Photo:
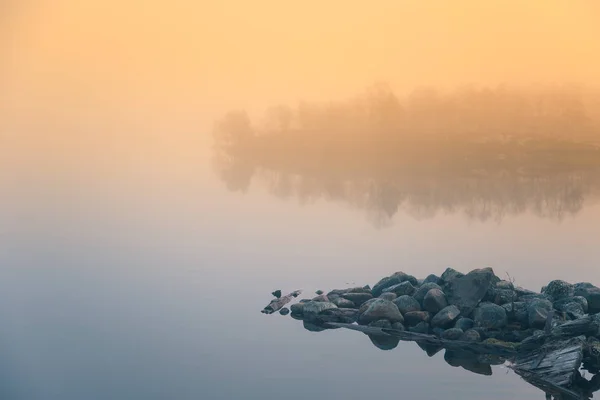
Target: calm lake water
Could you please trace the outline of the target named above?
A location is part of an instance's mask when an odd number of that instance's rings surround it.
[[[254,176],[245,192],[231,191],[216,171],[209,141],[190,129],[165,129],[163,125],[147,126],[142,135],[132,135],[128,128],[110,135],[69,136],[67,143],[43,138],[36,129],[13,124],[3,131],[2,175],[0,315],[3,322],[0,331],[0,394],[3,399],[292,399],[408,396],[415,399],[448,398],[480,399],[541,398],[542,394],[502,367],[495,367],[493,376],[481,376],[446,364],[441,353],[431,359],[413,343],[402,343],[392,351],[377,350],[363,334],[347,331],[307,332],[298,321],[277,314],[266,316],[258,312],[270,301],[270,291],[304,289],[308,297],[315,290],[370,284],[398,270],[423,277],[451,266],[462,271],[491,265],[500,277],[509,272],[520,285],[536,290],[552,279],[600,283],[600,252],[597,242],[600,208],[591,195],[580,208],[561,217],[543,215],[527,209],[498,218],[474,218],[459,208],[454,211],[441,209],[422,217],[402,207],[383,221],[371,211],[338,198],[317,195],[307,201],[293,195],[277,196],[263,173]]]

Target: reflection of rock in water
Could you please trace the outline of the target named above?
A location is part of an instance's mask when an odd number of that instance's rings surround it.
[[[400,341],[400,339],[393,337],[388,336],[368,335],[369,338],[373,344],[373,345],[382,350],[391,350],[397,347]]]

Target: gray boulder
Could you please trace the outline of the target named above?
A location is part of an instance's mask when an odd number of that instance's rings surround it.
[[[531,301],[527,304],[528,314],[528,322],[530,327],[544,329],[546,322],[549,313],[553,308],[552,304],[550,301],[543,299],[536,299]]]
[[[517,297],[516,293],[514,290],[510,289],[500,289],[496,288],[494,292],[494,298],[493,302],[498,305],[502,305],[516,301]]]
[[[421,311],[421,307],[418,301],[412,297],[407,295],[403,295],[405,296],[401,296],[394,300],[394,302],[400,311],[403,315],[409,312],[414,311]]]
[[[417,279],[411,275],[407,274],[403,272],[397,272],[392,275],[388,277],[383,278],[376,284],[374,286],[372,290],[373,297],[378,297],[383,291],[385,289],[391,286],[393,286],[403,282],[408,281],[414,286],[418,284]]]
[[[423,300],[423,308],[427,311],[433,314],[437,313],[448,305],[444,292],[439,289],[435,288],[428,291]]]
[[[425,297],[429,290],[433,289],[437,289],[442,290],[442,288],[438,285],[434,283],[424,283],[423,285],[419,287],[413,295],[414,298],[422,305]]]
[[[334,304],[340,308],[356,308],[356,307],[355,303],[349,300],[342,297],[335,297],[330,301]]]
[[[574,297],[574,285],[573,285],[561,280],[553,280],[547,285],[543,291],[543,293],[551,297],[553,301],[559,300],[565,298]]]
[[[397,296],[395,293],[388,292],[383,292],[379,297],[379,298],[384,299],[390,301],[396,300]]]
[[[429,312],[423,311],[412,311],[405,314],[404,313],[405,324],[408,326],[414,326],[422,322],[429,322],[431,318],[431,316]]]
[[[431,326],[434,327],[447,328],[451,326],[460,314],[459,308],[454,305],[451,305],[446,307],[437,313],[431,320]]]
[[[342,297],[353,302],[354,303],[356,307],[360,307],[362,304],[371,299],[374,297],[371,293],[346,293],[342,295]]]
[[[478,327],[479,326],[488,329],[499,329],[507,325],[507,317],[506,312],[504,308],[496,304],[490,303],[485,304],[481,304],[474,312],[474,320]]]
[[[445,292],[448,303],[457,307],[463,315],[467,316],[475,309],[484,297],[493,283],[498,279],[491,268],[484,268],[471,271],[466,275],[453,279],[445,285]]]
[[[309,301],[310,302],[304,303],[303,312],[304,319],[310,321],[316,320],[318,315],[322,312],[326,310],[334,308],[339,308],[334,304],[329,302],[325,302]]]
[[[474,322],[472,319],[468,318],[460,317],[456,322],[454,326],[455,328],[460,329],[463,331],[466,331],[474,327]]]
[[[600,288],[595,286],[590,283],[579,283],[574,286],[574,295],[583,297],[587,300],[588,306],[588,313],[593,314],[600,313]]]
[[[317,290],[315,293],[318,295],[322,295],[324,292],[321,290]]]
[[[414,286],[409,281],[405,281],[396,285],[394,285],[383,290],[383,294],[384,293],[390,292],[396,294],[397,296],[408,295],[413,295],[416,290]]]
[[[564,298],[554,302],[553,307],[557,310],[566,313],[571,319],[575,319],[583,317],[586,313],[582,305],[582,301],[575,300],[575,298]],[[585,299],[581,297],[577,297],[581,299]]]
[[[464,333],[462,329],[456,328],[451,328],[446,330],[439,336],[443,339],[452,340],[459,340],[462,336]]]
[[[371,304],[377,300],[379,299],[375,298],[372,298],[374,299],[371,299],[362,304],[359,308],[359,314],[361,314],[365,312]]]
[[[397,306],[391,301],[380,299],[378,299],[372,302],[364,313],[360,314],[358,322],[363,325],[367,325],[371,322],[383,319],[388,319],[391,323],[398,322],[404,322],[404,319]]]
[[[312,301],[321,302],[330,302],[330,300],[327,295],[322,294],[313,298]]]

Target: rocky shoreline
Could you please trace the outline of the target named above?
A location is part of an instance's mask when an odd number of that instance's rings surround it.
[[[423,280],[399,271],[380,280],[373,287],[367,286],[332,290],[325,294],[320,290],[313,299],[302,299],[288,308],[273,310],[302,321],[305,329],[316,332],[340,328],[347,328],[365,333],[376,347],[383,350],[395,349],[401,340],[416,342],[430,357],[445,348],[444,358],[449,365],[462,367],[477,374],[492,375],[491,365],[501,364],[508,360],[516,366],[517,373],[546,392],[572,390],[586,395],[600,389],[600,289],[590,283],[569,283],[559,280],[550,281],[539,293],[516,286],[512,279],[504,280],[498,277],[491,268],[477,269],[465,274],[449,268],[440,276],[430,275]],[[556,364],[556,372],[549,369],[539,371],[541,361],[530,363],[531,354],[549,364]],[[595,377],[589,382],[580,375],[580,364]],[[570,358],[570,365],[561,365],[567,353]],[[552,383],[560,373],[563,379],[561,384]]]

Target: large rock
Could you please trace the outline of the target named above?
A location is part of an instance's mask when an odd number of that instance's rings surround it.
[[[446,328],[450,327],[460,314],[460,311],[458,307],[454,305],[451,305],[446,307],[440,311],[432,318],[431,322],[431,326],[434,327]]]
[[[442,288],[438,285],[434,283],[425,283],[419,287],[413,295],[413,296],[422,306],[424,298],[429,291],[429,290],[433,289],[437,289],[442,290]]]
[[[335,304],[328,302],[324,302],[308,301],[310,302],[304,303],[303,312],[304,319],[310,321],[316,320],[319,314],[324,311],[334,308],[339,308]]]
[[[600,288],[595,286],[590,283],[579,283],[574,286],[574,295],[583,297],[587,300],[588,306],[588,313],[593,314],[600,313]]]
[[[530,327],[544,329],[546,322],[549,312],[553,309],[553,305],[549,300],[541,299],[534,299],[527,304],[528,314],[528,322]]]
[[[390,292],[396,294],[397,296],[408,295],[413,295],[416,289],[409,281],[406,281],[389,287],[383,290],[383,294],[384,293]]]
[[[292,304],[290,307],[291,313],[294,315],[302,315],[304,311],[304,305],[307,303],[295,303],[297,304]]]
[[[377,300],[378,300],[377,298],[373,298],[363,303],[359,308],[359,314],[361,314],[365,312],[371,304]]]
[[[445,293],[449,304],[454,305],[458,308],[463,316],[468,316],[478,305],[484,297],[493,283],[498,279],[491,268],[484,268],[471,271],[465,276],[455,278],[445,285]]]
[[[546,286],[543,292],[551,297],[553,301],[559,300],[565,298],[574,297],[574,285],[573,285],[561,280],[553,280]]]
[[[490,303],[482,304],[474,310],[474,320],[477,325],[489,329],[498,329],[506,326],[507,322],[507,317],[506,312],[504,308],[496,304]]]
[[[408,326],[414,326],[422,322],[429,322],[431,318],[431,314],[425,311],[411,311],[404,314],[405,324]]]
[[[398,322],[404,322],[404,319],[397,306],[391,301],[381,299],[377,299],[369,305],[369,306],[365,312],[359,315],[359,323],[365,325],[370,324],[368,323],[382,319],[388,319],[391,323]]]
[[[346,293],[342,295],[342,297],[353,302],[354,303],[356,307],[360,307],[362,304],[371,299],[375,296],[369,293]]]
[[[394,302],[402,314],[404,315],[409,312],[414,311],[421,311],[421,307],[418,301],[412,297],[407,295],[403,295],[405,296],[401,296],[394,300]]]
[[[434,314],[438,312],[444,308],[448,305],[444,292],[439,289],[434,288],[428,291],[423,300],[423,308],[427,311]]]
[[[373,297],[378,297],[383,291],[385,289],[391,286],[393,286],[403,282],[408,281],[415,287],[418,283],[416,278],[403,272],[397,272],[392,275],[388,277],[383,278],[376,284],[374,286],[372,290]]]

